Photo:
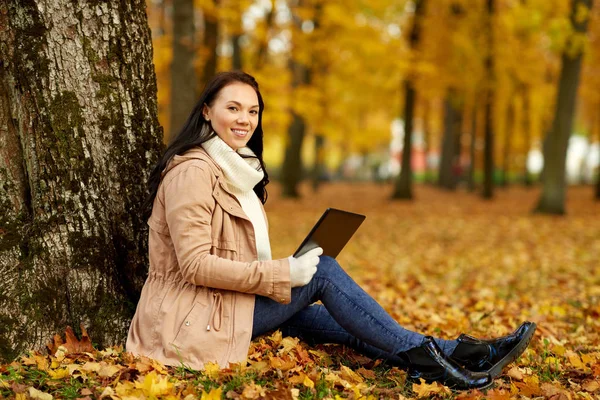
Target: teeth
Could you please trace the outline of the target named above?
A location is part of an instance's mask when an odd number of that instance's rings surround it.
[[[244,130],[242,130],[232,129],[233,132],[240,134],[245,134],[248,132]]]

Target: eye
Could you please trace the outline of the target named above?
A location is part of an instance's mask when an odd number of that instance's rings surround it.
[[[251,110],[250,113],[254,115],[258,115],[258,111],[256,110]]]
[[[233,106],[229,106],[228,109],[233,111],[237,111],[237,107]]]

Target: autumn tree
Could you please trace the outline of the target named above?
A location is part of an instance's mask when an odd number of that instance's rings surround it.
[[[408,76],[404,81],[404,138],[402,156],[401,171],[395,182],[394,192],[391,198],[400,199],[412,199],[412,177],[413,173],[411,164],[412,156],[412,143],[414,120],[414,116],[416,105],[416,95],[414,77]],[[409,45],[412,52],[416,52],[419,43],[422,21],[425,10],[426,0],[416,0],[413,25],[409,37]]]
[[[0,269],[0,356],[9,359],[23,350],[41,346],[55,333],[63,331],[66,325],[85,325],[98,345],[123,343],[147,270],[146,227],[138,209],[145,195],[145,184],[148,170],[156,162],[163,133],[157,119],[156,92],[150,37],[144,2],[31,1],[8,0],[0,3]]]
[[[564,206],[566,189],[565,168],[567,148],[573,123],[576,101],[576,96],[580,75],[584,40],[589,18],[589,11],[592,5],[592,0],[573,0],[570,18],[573,29],[573,33],[568,40],[562,55],[562,66],[560,74],[555,112],[551,129],[545,139],[543,148],[545,164],[542,179],[542,192],[535,211],[543,213],[556,214],[564,214],[565,210]]]
[[[196,50],[195,41],[194,0],[173,0],[173,56],[171,62],[171,72],[170,127],[169,131],[173,136],[181,129],[189,115],[196,101],[196,73],[194,67],[194,62]]]

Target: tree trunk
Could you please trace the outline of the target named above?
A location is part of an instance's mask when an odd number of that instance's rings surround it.
[[[146,224],[140,217],[139,207],[146,193],[147,172],[155,163],[162,144],[162,131],[157,118],[156,81],[153,67],[151,42],[144,1],[102,2],[43,0],[8,0],[0,3],[0,272],[0,357],[8,360],[25,350],[42,346],[54,335],[70,325],[77,329],[82,323],[99,346],[123,343],[147,272]]]
[[[207,54],[202,71],[202,77],[199,88],[199,92],[203,92],[204,85],[216,74],[218,57],[217,54],[218,39],[219,33],[219,24],[217,16],[204,12],[204,32],[203,49]],[[215,6],[219,7],[219,1],[215,0]]]
[[[510,103],[507,115],[507,123],[505,129],[504,145],[503,146],[502,168],[500,178],[500,186],[505,187],[508,185],[508,175],[510,171],[511,148],[512,144],[512,133],[514,125],[514,105]]]
[[[264,33],[259,39],[258,49],[256,53],[255,64],[255,70],[258,70],[262,68],[266,62],[267,51],[270,35],[269,33],[273,25],[276,9],[276,0],[271,0],[271,8],[265,19],[265,26]]]
[[[416,102],[416,92],[413,81],[415,78],[413,74],[409,74],[404,83],[404,93],[405,97],[404,106],[404,141],[402,155],[401,171],[395,182],[395,186],[392,199],[413,199],[412,186],[412,141],[414,122],[414,117]],[[416,53],[419,44],[422,20],[424,15],[426,0],[416,0],[416,5],[414,19],[409,41],[411,52]]]
[[[523,184],[527,187],[532,187],[533,181],[527,165],[528,157],[529,153],[531,149],[531,141],[530,112],[530,107],[529,92],[528,88],[525,84],[523,87],[523,129],[525,145],[525,163],[523,171]]]
[[[553,125],[546,138],[544,146],[544,170],[542,178],[542,192],[537,206],[534,211],[551,214],[564,214],[565,193],[566,189],[565,167],[567,148],[572,126],[575,109],[577,90],[579,83],[582,59],[582,53],[579,49],[574,55],[569,54],[568,49],[563,52],[561,73],[559,81],[558,96],[556,103]],[[578,11],[579,7],[591,8],[593,0],[574,0],[572,4],[571,17],[571,22],[576,33],[584,35],[587,30],[588,18],[583,19]]]
[[[239,34],[234,34],[231,39],[233,52],[232,53],[232,70],[241,70],[243,69],[241,49],[240,45],[240,41],[241,35]]]
[[[174,137],[183,126],[196,102],[197,95],[194,89],[197,87],[194,67],[195,43],[194,39],[195,35],[194,18],[194,4],[193,0],[173,0],[173,56],[171,66],[170,117],[170,123],[169,134]]]
[[[416,92],[411,81],[406,79],[405,87],[404,132],[401,166],[401,171],[398,177],[395,181],[394,191],[392,197],[394,199],[413,199],[412,186],[412,169],[411,165],[412,157],[412,138],[414,113],[416,98]]]
[[[281,174],[282,192],[282,196],[295,198],[300,197],[297,187],[301,181],[303,176],[303,169],[301,157],[301,151],[306,129],[306,123],[303,117],[294,110],[292,112],[292,122],[288,129],[287,145],[285,151]],[[301,28],[302,22],[297,15],[292,15],[294,30],[292,36],[292,56],[288,63],[292,74],[292,93],[298,86],[309,85],[311,82],[311,72],[309,67],[296,60],[294,46],[298,46],[298,40],[294,44],[293,35],[301,34]],[[317,9],[315,17],[315,30],[318,25],[318,20],[320,16]],[[299,8],[304,5],[302,1],[298,3]]]
[[[444,128],[444,135],[442,141],[442,149],[439,170],[438,181],[438,185],[443,188],[451,190],[456,189],[457,179],[455,172],[455,168],[457,161],[457,153],[460,154],[460,131],[462,124],[462,112],[458,109],[457,102],[457,95],[455,91],[451,89],[448,93],[445,103]]]
[[[469,169],[467,179],[467,186],[469,191],[475,191],[475,179],[474,179],[476,155],[476,144],[478,121],[478,107],[475,101],[473,104],[471,119],[471,130],[469,152]]]
[[[425,102],[423,114],[424,145],[425,165],[425,179],[424,179],[426,183],[434,183],[433,171],[430,165],[429,159],[429,155],[431,150],[431,140],[430,115],[430,107],[429,102]]]
[[[494,0],[487,0],[488,36],[488,53],[486,57],[485,64],[487,79],[487,89],[485,93],[485,120],[484,143],[484,167],[483,198],[488,199],[493,198],[493,194],[494,184],[493,180],[494,170],[494,144],[493,119],[494,85],[495,85],[494,66],[493,53],[494,55],[494,10],[495,4]]]
[[[596,200],[600,200],[600,165],[598,169],[598,170],[596,186],[595,191],[595,198]],[[600,129],[598,129],[599,136],[599,140],[600,138]],[[599,141],[600,144],[600,140]]]
[[[312,181],[313,191],[317,192],[323,179],[323,175],[325,171],[325,167],[324,163],[325,155],[324,151],[325,137],[318,133],[315,137],[315,159],[312,172]]]

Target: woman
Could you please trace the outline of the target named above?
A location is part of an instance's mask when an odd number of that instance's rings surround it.
[[[433,339],[404,329],[346,274],[333,258],[322,256],[322,249],[317,248],[300,257],[272,260],[267,221],[263,206],[267,198],[265,187],[269,181],[263,161],[263,135],[261,123],[264,104],[257,84],[253,77],[241,72],[218,73],[208,84],[182,130],[169,146],[151,174],[149,181],[150,193],[146,203],[149,231],[149,272],[128,335],[127,350],[152,357],[171,365],[185,364],[200,370],[208,360],[223,366],[246,359],[251,339],[274,329],[281,329],[284,335],[294,335],[312,343],[325,342],[346,344],[374,358],[383,358],[394,364],[407,368],[411,377],[437,380],[460,389],[488,387],[503,368],[523,352],[536,329],[534,323],[525,323],[511,335],[493,340],[483,341],[463,335],[456,340]],[[310,305],[319,299],[323,305]]]

